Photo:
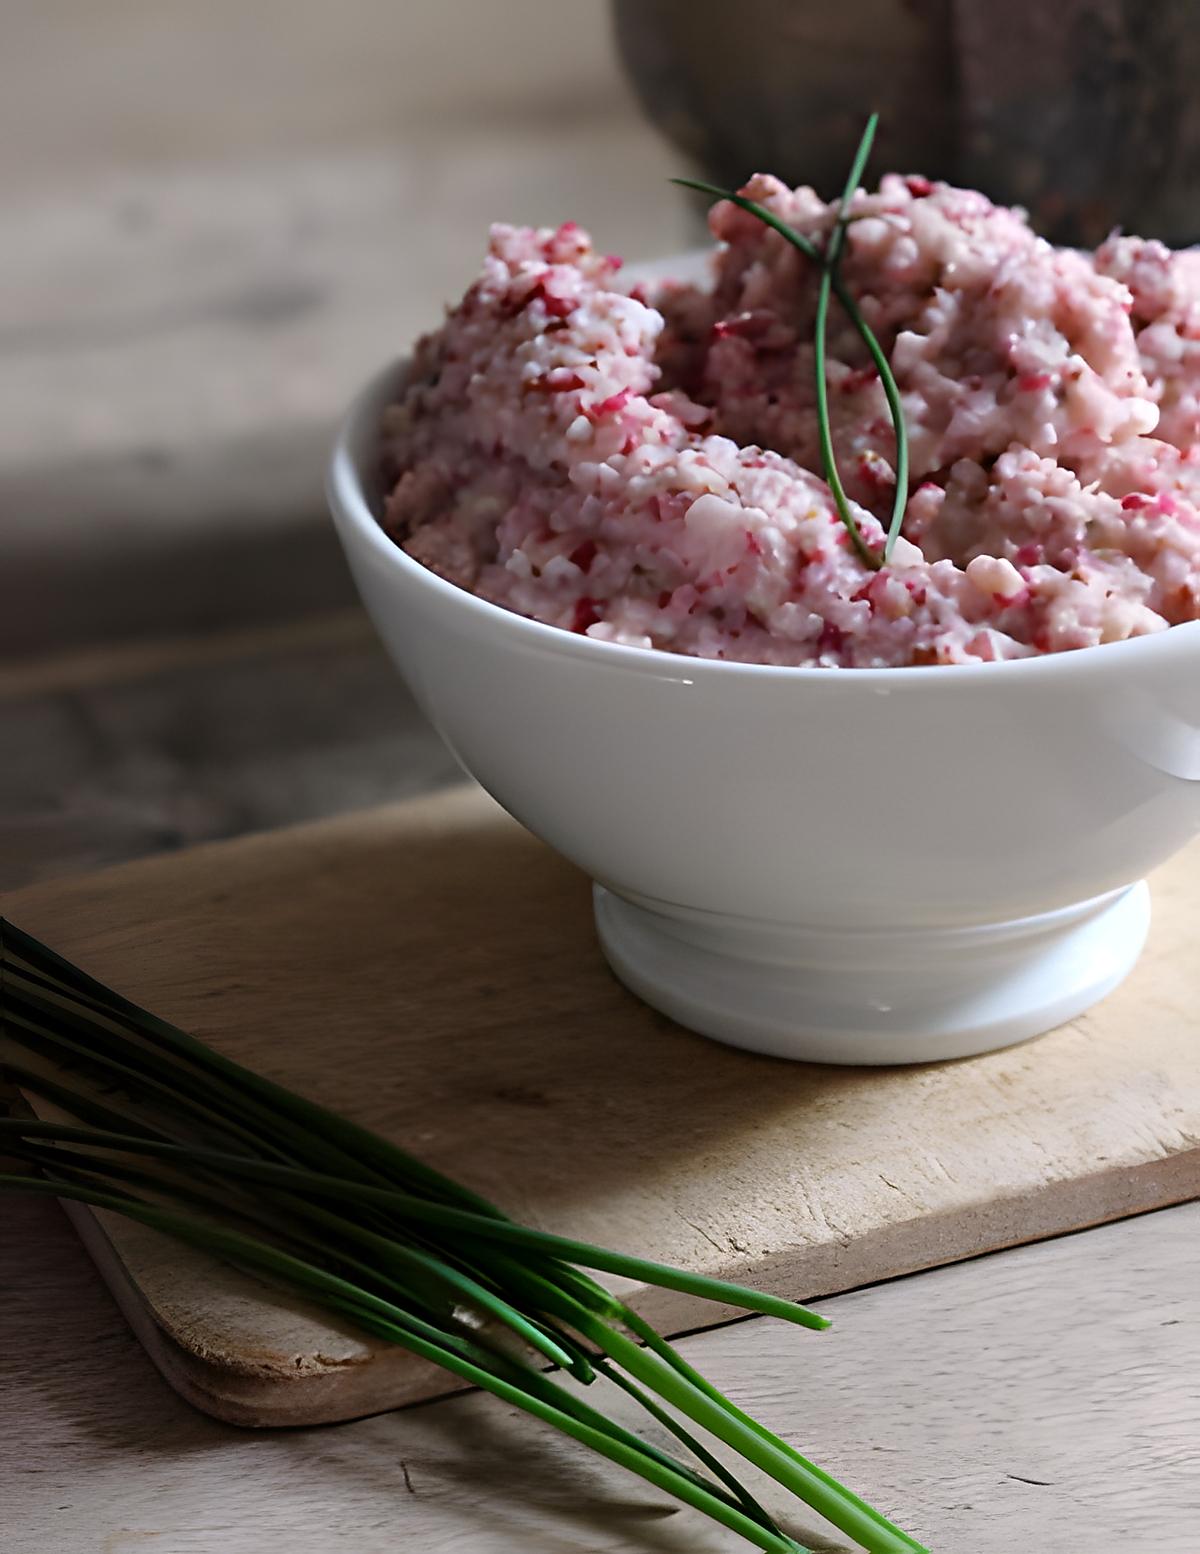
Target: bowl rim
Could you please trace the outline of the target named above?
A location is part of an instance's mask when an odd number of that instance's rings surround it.
[[[1200,621],[1182,623],[1154,633],[1090,647],[1001,661],[929,666],[884,666],[865,668],[778,665],[704,658],[594,639],[520,615],[444,579],[411,556],[387,534],[367,495],[367,475],[355,450],[360,446],[378,446],[379,422],[411,360],[404,354],[375,372],[354,399],[338,430],[327,473],[326,492],[333,515],[388,568],[483,628],[509,633],[533,649],[658,677],[733,680],[739,678],[793,682],[826,689],[855,687],[872,692],[944,683],[960,687],[969,682],[1000,688],[1024,680],[1051,682],[1146,665],[1179,651],[1185,639],[1200,638]]]

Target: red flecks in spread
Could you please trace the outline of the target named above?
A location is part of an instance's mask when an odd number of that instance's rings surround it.
[[[534,284],[527,299],[527,305],[540,299],[548,316],[553,319],[566,319],[577,308],[577,300],[559,296],[547,289],[546,278],[542,277]]]
[[[590,538],[580,543],[569,555],[568,559],[584,573],[588,573],[597,554],[597,544]]]
[[[969,639],[967,646],[972,656],[982,661],[995,661],[997,655],[993,638],[990,632],[981,631]]]
[[[583,634],[593,625],[598,623],[602,618],[596,601],[586,596],[576,600],[570,630],[575,633]]]
[[[730,318],[716,321],[712,326],[711,334],[715,339],[738,338],[752,341],[760,339],[777,326],[778,320],[771,311],[763,309],[751,309],[742,312]]]
[[[823,624],[817,643],[819,652],[839,652],[845,643],[846,635],[841,629],[827,619]]]
[[[880,577],[864,568],[824,481],[810,375],[816,272],[754,219],[723,203],[711,215],[719,249],[714,288],[672,281],[618,287],[615,266],[572,221],[555,231],[496,226],[480,283],[414,351],[414,370],[386,427],[387,529],[417,560],[515,613],[628,643],[662,639],[673,651],[752,662],[849,667],[1015,657],[1087,646],[1200,618],[1200,348],[1200,261],[1136,239],[1114,236],[1094,254],[1053,248],[1036,237],[1022,215],[940,182],[892,176],[855,197],[854,293],[891,356],[906,398],[913,490],[900,544]],[[864,543],[877,549],[894,488],[894,435],[876,374],[845,317],[835,313],[829,363],[833,430],[839,461],[859,502]],[[835,212],[812,194],[761,176],[746,191],[819,242]]]
[[[878,370],[873,366],[853,370],[845,375],[839,385],[839,391],[846,394],[851,394],[878,380]]]
[[[887,573],[882,570],[873,574],[858,592],[853,596],[856,601],[866,600],[870,607],[872,613],[883,607],[887,595],[889,584],[889,578]]]
[[[546,393],[565,392],[583,389],[585,385],[584,380],[577,374],[566,369],[555,369],[549,373],[528,381],[525,386],[528,392]]]
[[[587,252],[590,246],[590,239],[576,221],[569,220],[562,223],[551,235],[543,247],[543,254],[547,261],[554,263],[573,262]]]
[[[863,484],[875,491],[890,489],[895,486],[895,475],[885,460],[876,453],[869,451],[860,455],[858,461],[858,473]]]
[[[585,411],[589,418],[594,419],[604,416],[617,414],[628,404],[633,392],[631,388],[625,387],[595,404]]]

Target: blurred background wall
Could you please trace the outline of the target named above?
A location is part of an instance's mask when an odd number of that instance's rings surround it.
[[[405,346],[472,277],[492,220],[589,222],[606,248],[654,254],[681,244],[684,208],[664,180],[678,161],[644,123],[621,79],[599,0],[375,0],[152,3],[148,0],[9,0],[0,63],[0,166],[5,192],[0,232],[6,280],[0,299],[0,500],[8,559],[26,581],[0,619],[0,648],[40,651],[117,636],[281,617],[326,602],[331,582],[319,490],[321,467],[334,420],[366,373]]]
[[[646,122],[622,79],[603,0],[73,0],[6,0],[0,28],[0,717],[0,886],[408,793],[454,776],[453,764],[418,716],[361,622],[324,510],[321,481],[334,424],[364,377],[431,325],[477,270],[489,221],[582,221],[606,248],[634,256],[667,253],[689,242],[696,218],[665,182],[682,160]]]
[[[530,95],[573,118],[610,111],[619,94],[603,7],[586,0],[325,0],[64,0],[7,0],[0,117],[6,132],[0,162],[5,174],[35,188],[47,176],[71,180],[134,167],[168,169],[175,163],[335,149],[373,138],[383,142],[436,135],[438,123],[496,123],[499,117],[528,112]]]

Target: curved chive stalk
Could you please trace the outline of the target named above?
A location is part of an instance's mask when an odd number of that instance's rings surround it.
[[[825,476],[841,519],[860,558],[869,569],[878,570],[883,561],[866,543],[851,508],[840,477],[833,446],[828,401],[826,359],[829,305],[834,275],[837,273],[850,203],[859,184],[875,131],[878,116],[872,115],[861,140],[842,196],[836,221],[827,242],[818,289],[814,329],[814,367],[819,444]]]
[[[402,1345],[539,1418],[729,1528],[768,1554],[805,1554],[692,1429],[705,1430],[843,1530],[870,1554],[913,1554],[921,1548],[883,1516],[732,1404],[635,1313],[581,1270],[590,1267],[817,1328],[827,1320],[791,1302],[516,1224],[489,1203],[374,1135],[237,1065],[130,1003],[0,920],[0,992],[6,1047],[22,1054],[7,1072],[77,1121],[0,1121],[0,1146],[46,1173],[42,1178],[0,1174],[0,1187],[82,1201],[126,1215],[301,1292],[387,1342]],[[646,1441],[511,1351],[516,1337],[533,1360],[562,1368],[590,1392],[617,1385],[676,1438],[691,1462]]]
[[[733,203],[779,234],[821,270],[814,330],[814,364],[819,444],[824,472],[841,520],[865,566],[877,571],[889,558],[902,526],[907,500],[909,473],[908,437],[898,385],[882,347],[841,278],[839,266],[853,195],[859,187],[878,123],[878,114],[871,114],[861,139],[839,205],[837,218],[824,250],[762,205],[735,192],[700,180],[676,178],[670,182]],[[826,362],[829,298],[835,295],[863,342],[880,377],[893,426],[896,446],[896,486],[883,555],[867,546],[849,504],[836,464],[829,413]]]

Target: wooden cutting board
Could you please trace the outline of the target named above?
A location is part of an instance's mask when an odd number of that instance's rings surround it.
[[[462,788],[427,800],[200,849],[26,890],[0,902],[2,913],[136,1000],[241,1060],[388,1135],[531,1222],[806,1299],[1179,1201],[1200,1194],[1200,956],[1200,845],[1155,877],[1155,921],[1147,952],[1128,984],[1089,1015],[1033,1043],[982,1058],[908,1069],[845,1069],[790,1064],[725,1048],[685,1032],[639,1004],[608,973],[593,939],[588,881],[520,829],[476,789]],[[351,1417],[451,1390],[448,1377],[151,1231],[81,1210],[72,1216],[123,1308],[165,1376],[200,1408],[240,1424],[301,1424]],[[728,1314],[666,1291],[646,1291],[636,1303],[668,1331],[711,1323]]]

